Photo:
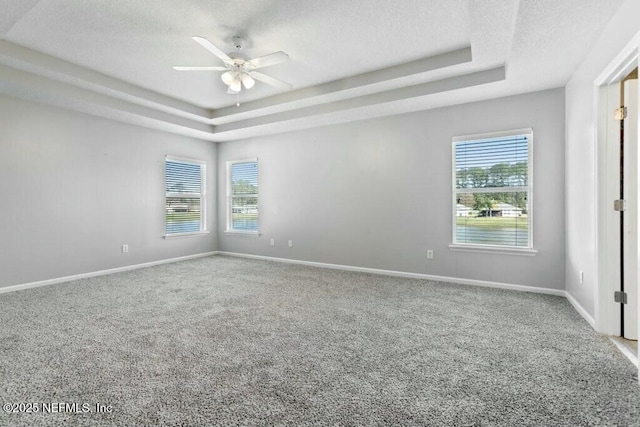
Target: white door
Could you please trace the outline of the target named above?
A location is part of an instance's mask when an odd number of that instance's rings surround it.
[[[624,291],[627,295],[627,304],[623,305],[624,338],[632,340],[638,340],[638,257],[639,253],[638,230],[638,192],[640,188],[638,184],[638,165],[639,161],[638,142],[638,79],[623,81],[624,99],[624,104],[627,108],[627,115],[624,120],[623,149],[624,174],[623,197],[626,202],[626,208],[624,212],[623,229],[623,275]]]

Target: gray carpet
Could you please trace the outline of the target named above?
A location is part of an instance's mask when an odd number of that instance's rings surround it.
[[[276,425],[299,426],[319,425],[548,426],[640,426],[640,390],[634,368],[605,337],[597,335],[562,297],[389,277],[217,256],[0,295],[0,403],[37,403],[39,413],[0,413],[0,426],[43,425]],[[51,408],[58,413],[42,413],[42,402],[78,404]],[[112,406],[112,412],[95,413],[95,403]],[[84,403],[90,412],[81,412]]]

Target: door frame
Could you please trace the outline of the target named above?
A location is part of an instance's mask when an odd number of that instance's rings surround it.
[[[613,200],[619,199],[619,164],[620,158],[619,147],[620,141],[619,122],[613,119],[613,110],[620,106],[620,91],[621,81],[634,69],[638,67],[640,48],[640,34],[637,34],[603,71],[595,81],[594,88],[596,95],[596,113],[597,121],[595,154],[596,162],[596,281],[594,314],[595,328],[598,332],[608,335],[620,335],[620,305],[614,302],[614,293],[618,288],[620,281],[620,230],[619,213],[613,210]]]
[[[624,132],[620,132],[624,139],[624,182],[623,197],[627,202],[628,208],[624,213],[624,229],[620,230],[624,240],[620,243],[623,250],[624,291],[627,295],[628,305],[621,305],[624,315],[620,317],[624,330],[620,335],[624,338],[638,341],[638,309],[640,298],[638,294],[638,275],[640,268],[638,261],[640,239],[637,232],[640,221],[638,214],[638,195],[640,191],[638,169],[640,162],[640,153],[637,148],[640,141],[638,134],[638,125],[640,115],[638,111],[638,96],[640,92],[638,86],[637,67],[633,76],[627,75],[621,83],[621,93],[623,97],[622,105],[627,109],[627,117],[623,118]]]

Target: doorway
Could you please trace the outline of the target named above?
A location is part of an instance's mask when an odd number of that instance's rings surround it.
[[[620,94],[620,107],[616,109],[615,118],[619,123],[620,141],[620,193],[620,202],[615,206],[619,209],[620,221],[620,275],[619,290],[615,295],[614,300],[620,304],[620,337],[636,342],[638,338],[638,201],[638,192],[640,188],[638,184],[638,77],[638,67],[623,77],[619,84]],[[637,355],[637,342],[635,347]]]
[[[595,328],[599,332],[616,338],[634,351],[623,351],[633,361],[637,363],[638,313],[638,300],[640,296],[637,290],[640,266],[638,260],[640,255],[639,244],[640,217],[638,213],[640,185],[638,138],[638,90],[637,77],[639,40],[633,39],[595,81],[598,92],[598,117],[596,155],[597,197],[597,233],[596,240],[597,262],[597,285],[595,299]]]

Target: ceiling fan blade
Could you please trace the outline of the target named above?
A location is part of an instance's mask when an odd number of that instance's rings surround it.
[[[275,87],[286,89],[291,89],[292,85],[259,72],[250,72],[249,75],[255,79]]]
[[[277,64],[288,61],[290,59],[289,55],[281,51],[273,53],[247,61],[253,68],[261,68]]]
[[[202,37],[195,36],[191,38],[219,58],[225,62],[232,62],[232,60],[229,56],[214,45],[208,40]]]
[[[180,71],[222,71],[227,70],[227,68],[223,66],[174,66],[173,69]]]

